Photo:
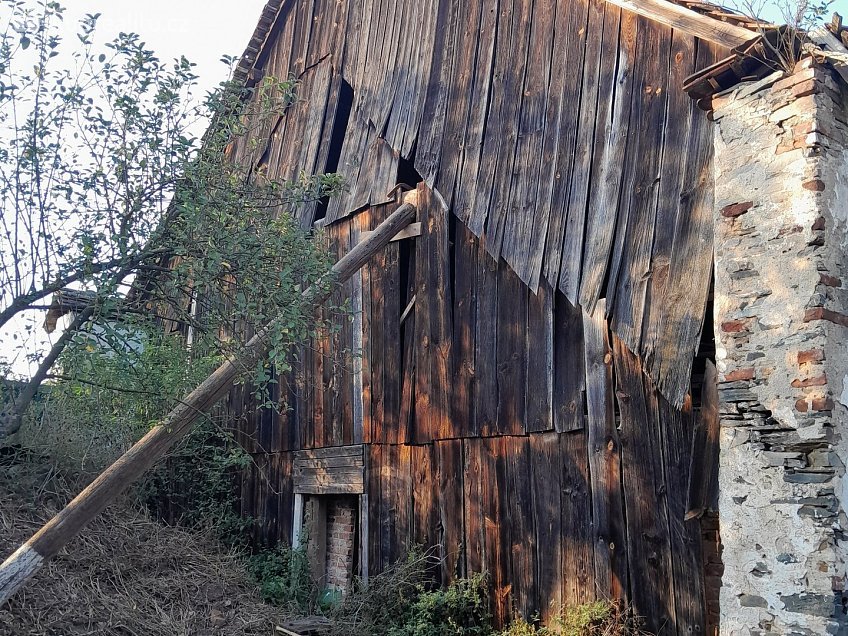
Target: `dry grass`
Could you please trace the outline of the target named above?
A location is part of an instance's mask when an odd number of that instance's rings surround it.
[[[0,636],[83,636],[204,636],[269,635],[285,618],[280,611],[263,603],[237,555],[224,553],[210,533],[202,534],[160,524],[130,504],[115,504],[101,515],[9,603],[0,609]],[[49,465],[0,457],[0,558],[5,558],[66,502],[69,488]]]

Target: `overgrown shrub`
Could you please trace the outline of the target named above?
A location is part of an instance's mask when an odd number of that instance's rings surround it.
[[[314,608],[316,589],[312,582],[307,554],[303,547],[296,549],[281,544],[274,548],[263,550],[248,558],[248,570],[259,587],[261,596],[265,601],[295,613],[309,613]]]
[[[387,631],[388,636],[488,636],[491,632],[491,617],[489,612],[484,575],[476,574],[468,579],[456,579],[445,589],[426,590],[422,585],[418,585],[417,596],[411,604],[406,621],[402,624]]]

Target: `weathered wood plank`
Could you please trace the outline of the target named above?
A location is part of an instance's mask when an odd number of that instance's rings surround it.
[[[672,36],[667,98],[668,102],[662,156],[653,247],[651,257],[651,273],[647,286],[641,345],[641,356],[647,369],[651,368],[657,341],[660,336],[667,308],[664,302],[664,297],[669,275],[669,268],[683,183],[683,175],[688,149],[684,147],[682,141],[688,138],[695,103],[679,87],[694,70],[695,54],[695,39],[681,32],[675,31]]]
[[[588,431],[584,429],[559,435],[562,468],[560,501],[561,505],[562,559],[562,604],[575,606],[593,601],[602,593],[595,578],[595,540],[592,495],[593,489],[590,483]]]
[[[496,12],[497,0],[485,0],[473,3],[456,0],[459,9],[455,39],[456,52],[450,86],[449,101],[442,138],[440,162],[436,168],[429,166],[436,159],[424,150],[416,153],[416,168],[427,183],[433,183],[435,169],[435,186],[446,198],[456,216],[467,222],[473,202],[473,180],[459,176],[477,174],[488,93],[487,89],[492,61]],[[473,33],[476,37],[467,37]]]
[[[491,79],[491,93],[485,124],[487,131],[498,130],[498,135],[484,134],[480,162],[475,181],[476,192],[473,209],[468,221],[468,226],[477,236],[487,235],[484,244],[491,255],[497,259],[500,253],[504,216],[502,206],[506,205],[515,153],[521,90],[526,60],[529,29],[529,3],[521,0],[503,0],[499,3],[496,48],[494,59],[494,69]]]
[[[501,254],[523,282],[528,283],[530,278],[530,243],[532,234],[537,230],[532,225],[537,205],[548,205],[538,200],[537,192],[542,160],[549,81],[551,68],[556,6],[555,2],[526,3],[532,8],[529,26],[529,41],[522,88],[519,94],[520,108],[513,169],[500,178],[510,183],[508,193],[503,202],[503,218],[490,235],[493,241],[502,243]],[[499,230],[502,234],[502,240],[498,235]]]
[[[553,408],[554,378],[554,292],[547,283],[543,282],[538,288],[536,294],[529,292],[528,303],[528,319],[526,333],[526,354],[527,366],[525,396],[525,431],[530,432],[552,430],[554,426]]]
[[[701,526],[698,521],[685,521],[687,505],[687,477],[691,456],[691,442],[693,434],[693,416],[691,399],[687,397],[681,411],[672,406],[654,389],[649,394],[649,408],[650,426],[659,426],[662,433],[668,508],[668,519],[672,556],[672,572],[674,591],[674,609],[678,634],[706,633],[706,613],[703,576],[692,575],[703,571]],[[651,386],[650,380],[645,378],[646,385]]]
[[[456,436],[450,414],[451,403],[450,388],[452,353],[450,260],[448,208],[441,197],[422,183],[418,187],[418,212],[423,226],[415,272],[417,316],[416,387],[415,411],[416,419],[416,441],[420,443]]]
[[[453,380],[451,404],[451,416],[456,430],[463,436],[473,436],[479,434],[474,408],[475,392],[475,352],[477,309],[477,293],[476,276],[478,267],[477,258],[479,251],[478,239],[460,222],[454,221],[455,233],[454,239],[453,262],[454,289],[452,350],[453,354]]]
[[[644,618],[646,630],[656,633],[675,625],[674,598],[671,565],[672,558],[668,524],[666,495],[667,491],[664,477],[660,422],[651,422],[648,417],[648,409],[640,361],[627,347],[621,338],[613,336],[613,352],[615,365],[616,395],[621,416],[620,428],[622,477],[627,527],[627,558],[632,580],[630,599],[636,613]]]
[[[362,410],[361,419],[361,442],[369,443],[373,440],[372,393],[371,333],[372,329],[372,295],[371,266],[368,264],[360,270],[360,290],[361,302],[360,333],[361,347],[359,365]],[[372,226],[372,209],[367,209],[354,217],[354,221],[359,237]]]
[[[605,318],[605,301],[599,300],[592,316],[584,315],[584,324],[589,472],[591,482],[595,580],[596,592],[601,598],[620,599],[627,597],[627,556],[621,481],[620,443],[614,419],[612,372],[612,358],[608,338],[608,328]]]
[[[399,431],[398,420],[401,408],[400,402],[402,390],[401,336],[400,315],[403,308],[401,304],[400,257],[400,244],[390,243],[384,250],[386,255],[385,270],[380,274],[383,291],[382,299],[384,304],[383,317],[385,321],[382,330],[384,340],[382,353],[384,357],[383,370],[383,420],[382,425],[385,430],[382,437],[389,443],[398,443],[403,441]],[[385,206],[385,213],[389,215],[396,204]]]
[[[637,34],[637,22],[634,14],[612,10],[608,5],[605,11],[603,46],[599,79],[599,92],[595,144],[593,150],[593,187],[590,194],[586,227],[580,297],[580,304],[591,314],[601,293],[608,267],[610,251],[618,222],[622,175],[630,123],[630,116]]]
[[[497,355],[497,320],[493,318],[498,316],[498,295],[499,275],[497,262],[489,256],[482,244],[478,242],[477,275],[476,291],[477,301],[475,323],[474,351],[475,369],[474,401],[475,429],[484,435],[490,435],[497,430],[498,413],[497,400],[491,398],[498,395]]]
[[[566,215],[558,287],[574,306],[578,301],[588,200],[591,184],[590,180],[598,103],[598,98],[601,93],[600,76],[605,4],[605,0],[589,0],[588,5],[587,36],[585,45],[580,105],[581,113],[565,210]]]
[[[551,209],[546,242],[543,274],[553,288],[558,285],[566,227],[568,193],[573,167],[578,131],[585,123],[581,109],[581,82],[573,80],[582,76],[587,29],[589,0],[575,0],[568,3],[566,31],[567,43],[565,48],[556,52],[566,59],[554,60],[554,64],[564,64],[566,68],[566,77],[564,81],[558,134],[560,138],[557,144],[554,178],[550,201]]]
[[[712,250],[708,248],[713,243],[713,202],[714,198],[712,156],[713,152],[712,124],[699,114],[694,112],[688,145],[689,149],[680,208],[669,270],[669,278],[663,303],[668,308],[663,328],[655,352],[655,360],[650,372],[661,392],[677,407],[681,405],[688,390],[693,359],[700,341],[712,269]],[[698,68],[715,59],[716,50],[705,45],[698,48]]]
[[[369,575],[375,575],[382,571],[386,564],[383,559],[382,540],[382,520],[381,516],[382,502],[382,457],[383,445],[377,444],[370,444],[364,449],[367,454],[366,475],[368,502],[369,536],[362,538],[362,545],[367,547],[369,554]]]
[[[502,263],[499,274],[496,348],[497,380],[497,411],[496,432],[500,434],[517,435],[524,433],[525,412],[525,396],[527,384],[527,373],[526,342],[528,299],[527,289],[514,272]]]
[[[296,451],[294,457],[295,461],[314,461],[342,457],[361,457],[363,454],[363,445],[349,445],[347,446],[341,446],[322,448],[309,449]]]
[[[563,503],[560,498],[563,491],[562,477],[565,469],[560,446],[560,436],[556,433],[530,434],[529,439],[532,468],[532,480],[531,494],[533,522],[535,533],[535,544],[537,551],[535,578],[537,593],[537,604],[542,622],[548,625],[557,614],[563,603],[564,572],[563,567],[563,530],[562,523]],[[584,519],[582,525],[588,528],[590,524]],[[572,530],[579,530],[579,525]]]
[[[636,151],[631,160],[637,162],[632,190],[623,192],[622,201],[627,197],[629,206],[621,266],[617,280],[611,324],[613,329],[632,351],[639,352],[644,307],[648,281],[651,274],[651,257],[656,223],[657,205],[667,100],[671,30],[664,26],[650,23],[640,17],[637,63],[639,74],[636,83],[638,106],[634,104],[634,113],[638,113],[640,123]]]
[[[510,554],[509,580],[512,587],[512,601],[510,607],[518,616],[531,617],[537,606],[536,579],[536,564],[537,546],[534,523],[533,506],[533,486],[531,474],[530,445],[527,437],[507,437],[501,451],[506,459],[507,490],[509,494],[505,501],[506,514],[501,523],[509,528]]]
[[[629,122],[626,132],[626,148],[622,158],[622,163],[613,168],[613,178],[618,177],[620,181],[619,198],[617,204],[617,218],[610,259],[606,274],[606,284],[604,292],[608,318],[614,310],[618,288],[619,276],[626,276],[628,271],[625,257],[628,243],[631,239],[629,230],[633,223],[630,217],[634,206],[630,204],[637,187],[636,181],[641,162],[639,143],[643,102],[639,90],[646,60],[643,54],[645,46],[644,40],[651,38],[650,31],[645,32],[646,26],[643,18],[635,16],[635,37],[632,50],[627,49],[628,61],[624,64],[631,69],[632,77]],[[626,24],[626,12],[622,11],[622,25]]]
[[[556,10],[553,17],[554,23],[554,37],[552,45],[553,62],[550,67],[549,85],[547,92],[543,137],[543,145],[541,151],[539,177],[536,190],[537,205],[533,208],[532,231],[528,251],[526,276],[530,289],[535,290],[538,286],[545,258],[545,248],[551,212],[551,203],[554,190],[559,187],[562,181],[562,175],[558,173],[557,161],[561,122],[563,117],[564,89],[566,82],[570,82],[573,66],[563,62],[557,53],[567,50],[570,34],[567,26],[569,22],[573,4],[569,2]]]
[[[413,544],[422,546],[425,550],[429,550],[438,544],[439,539],[438,524],[438,481],[437,466],[434,455],[434,446],[430,444],[421,446],[409,446],[411,458],[412,486],[412,527],[411,540]]]
[[[555,294],[554,347],[554,373],[552,403],[555,431],[560,432],[578,430],[584,427],[584,410],[586,387],[586,379],[583,334],[583,313],[580,307],[573,306],[558,290]]]
[[[463,3],[453,0],[448,0],[434,3],[436,10],[435,23],[436,27],[431,34],[431,61],[428,67],[429,73],[424,100],[420,129],[415,155],[415,167],[424,180],[433,187],[439,169],[445,134],[450,128],[445,124],[449,118],[448,107],[453,88],[452,81],[460,45],[457,41],[458,23]]]
[[[441,565],[440,575],[441,583],[446,585],[458,577],[465,576],[465,547],[464,506],[471,502],[464,502],[465,485],[464,480],[462,439],[435,441],[436,474],[437,480],[435,484],[438,509],[438,541]]]
[[[511,554],[511,542],[508,509],[511,494],[508,489],[507,467],[509,460],[507,456],[507,445],[505,437],[483,438],[483,449],[481,455],[483,522],[483,529],[486,553],[485,569],[489,574],[489,580],[492,591],[492,612],[496,624],[507,624],[511,616],[512,584],[510,574]]]
[[[463,476],[462,485],[465,504],[463,512],[464,524],[464,541],[466,561],[466,571],[468,575],[485,572],[487,566],[485,528],[484,481],[488,475],[484,468],[483,445],[483,438],[473,437],[463,440]]]

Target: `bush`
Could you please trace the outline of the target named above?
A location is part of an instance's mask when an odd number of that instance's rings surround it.
[[[489,613],[484,575],[476,574],[468,579],[457,579],[445,589],[426,590],[419,584],[417,591],[417,597],[411,604],[406,620],[403,624],[388,631],[388,636],[488,636],[491,632],[491,618]]]
[[[271,549],[264,550],[248,558],[248,571],[259,587],[262,598],[267,602],[296,613],[307,613],[313,610],[316,590],[312,582],[307,554],[304,548],[293,549],[283,544]]]

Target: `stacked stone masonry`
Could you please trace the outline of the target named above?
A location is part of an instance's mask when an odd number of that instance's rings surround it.
[[[848,120],[846,90],[829,69],[807,59],[790,75],[778,72],[763,80],[739,86],[714,100],[715,140],[715,328],[719,377],[721,433],[719,506],[724,568],[720,602],[720,634],[846,634],[846,542],[848,491],[844,465],[848,456],[848,291],[844,284],[848,246]]]

